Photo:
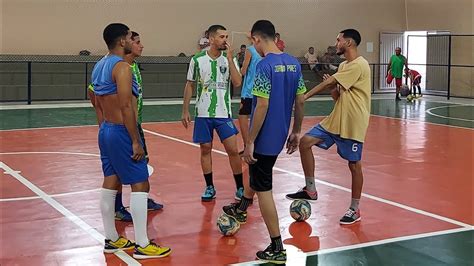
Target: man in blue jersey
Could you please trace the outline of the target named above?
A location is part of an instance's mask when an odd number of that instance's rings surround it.
[[[143,46],[140,39],[140,35],[136,32],[132,31],[132,44],[131,53],[125,55],[124,59],[131,67],[133,78],[132,86],[138,87],[138,97],[136,97],[137,103],[133,106],[138,110],[137,115],[138,129],[145,153],[146,160],[149,161],[144,135],[141,124],[142,122],[143,105],[142,88],[143,88],[141,74],[138,65],[135,60],[138,57],[142,55]],[[119,187],[115,203],[115,218],[117,221],[132,222],[132,216],[122,203],[122,188]],[[88,87],[88,95],[96,113],[99,127],[103,120],[101,108],[95,102],[94,87],[92,83]],[[147,203],[148,207],[148,210],[162,210],[163,205],[154,201],[150,196]]]
[[[92,81],[96,98],[95,102],[102,111],[103,121],[100,126],[99,135],[99,145],[104,177],[101,193],[100,205],[106,239],[104,253],[113,253],[119,250],[126,250],[135,249],[133,257],[139,259],[157,258],[168,256],[171,252],[170,248],[160,246],[150,241],[147,235],[147,203],[149,188],[148,176],[149,176],[143,148],[138,131],[136,117],[135,100],[132,95],[138,96],[138,90],[132,89],[132,73],[129,64],[124,61],[125,55],[131,53],[132,45],[131,32],[125,24],[114,23],[107,26],[102,33],[110,53],[100,60],[94,67],[92,74]],[[133,218],[136,244],[125,238],[118,235],[114,221],[115,200],[117,191],[121,184],[130,185],[132,190],[130,202],[130,209]]]
[[[249,138],[243,156],[245,160],[249,165],[250,181],[250,192],[246,189],[239,205],[239,211],[247,207],[250,200],[249,196],[254,190],[258,197],[261,213],[270,235],[271,243],[266,249],[257,252],[257,258],[271,263],[282,264],[286,262],[286,252],[283,246],[280,232],[278,216],[272,194],[272,171],[278,156],[286,143],[287,153],[291,154],[298,148],[300,131],[303,118],[304,96],[306,89],[301,72],[301,67],[297,59],[279,50],[275,43],[275,29],[273,24],[266,20],[260,20],[253,25],[251,33],[254,45],[259,54],[264,58],[257,64],[255,81],[253,91],[253,99]],[[295,111],[295,116],[292,131],[288,138],[293,107]]]

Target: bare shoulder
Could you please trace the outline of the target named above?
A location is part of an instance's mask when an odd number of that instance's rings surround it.
[[[114,71],[116,68],[117,70],[130,69],[130,65],[126,62],[124,61],[120,61],[122,62],[118,62],[114,67]]]
[[[131,70],[130,66],[127,62],[121,61],[116,64],[113,69],[113,75],[120,75],[118,76],[124,75],[131,74]]]

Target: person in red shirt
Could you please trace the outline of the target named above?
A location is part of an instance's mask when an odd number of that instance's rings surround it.
[[[277,46],[279,50],[283,52],[286,47],[284,42],[281,38],[279,33],[276,33],[275,36],[275,40],[276,46]]]
[[[422,96],[421,91],[421,85],[420,87],[421,79],[422,77],[420,73],[415,70],[405,68],[405,74],[406,78],[410,80],[410,93],[414,95],[416,98],[416,88],[418,88],[419,97],[421,97]]]

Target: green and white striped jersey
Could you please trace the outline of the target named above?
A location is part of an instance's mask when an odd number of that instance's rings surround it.
[[[195,115],[196,117],[219,118],[226,118],[231,117],[230,77],[229,62],[224,51],[218,58],[214,60],[208,55],[206,51],[203,52],[197,53],[191,60],[188,72],[187,80],[196,82],[197,93],[196,96]],[[237,60],[234,57],[233,62],[238,70],[239,69]]]

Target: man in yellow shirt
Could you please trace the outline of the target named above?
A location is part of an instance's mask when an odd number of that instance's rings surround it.
[[[328,88],[332,88],[332,96],[335,101],[334,109],[329,116],[307,133],[301,140],[299,147],[303,169],[305,174],[306,185],[301,191],[285,196],[289,199],[302,199],[312,201],[318,200],[314,177],[315,163],[311,147],[314,145],[327,150],[336,143],[338,153],[343,159],[347,160],[352,177],[352,198],[350,207],[340,220],[340,224],[353,224],[361,219],[359,207],[359,202],[362,191],[363,179],[361,159],[364,140],[369,122],[371,98],[371,87],[370,68],[368,62],[358,54],[357,47],[361,41],[360,33],[352,28],[340,32],[337,37],[336,46],[338,56],[343,54],[346,59],[339,67],[338,71],[332,76],[325,76],[325,80],[305,95],[305,100]]]

